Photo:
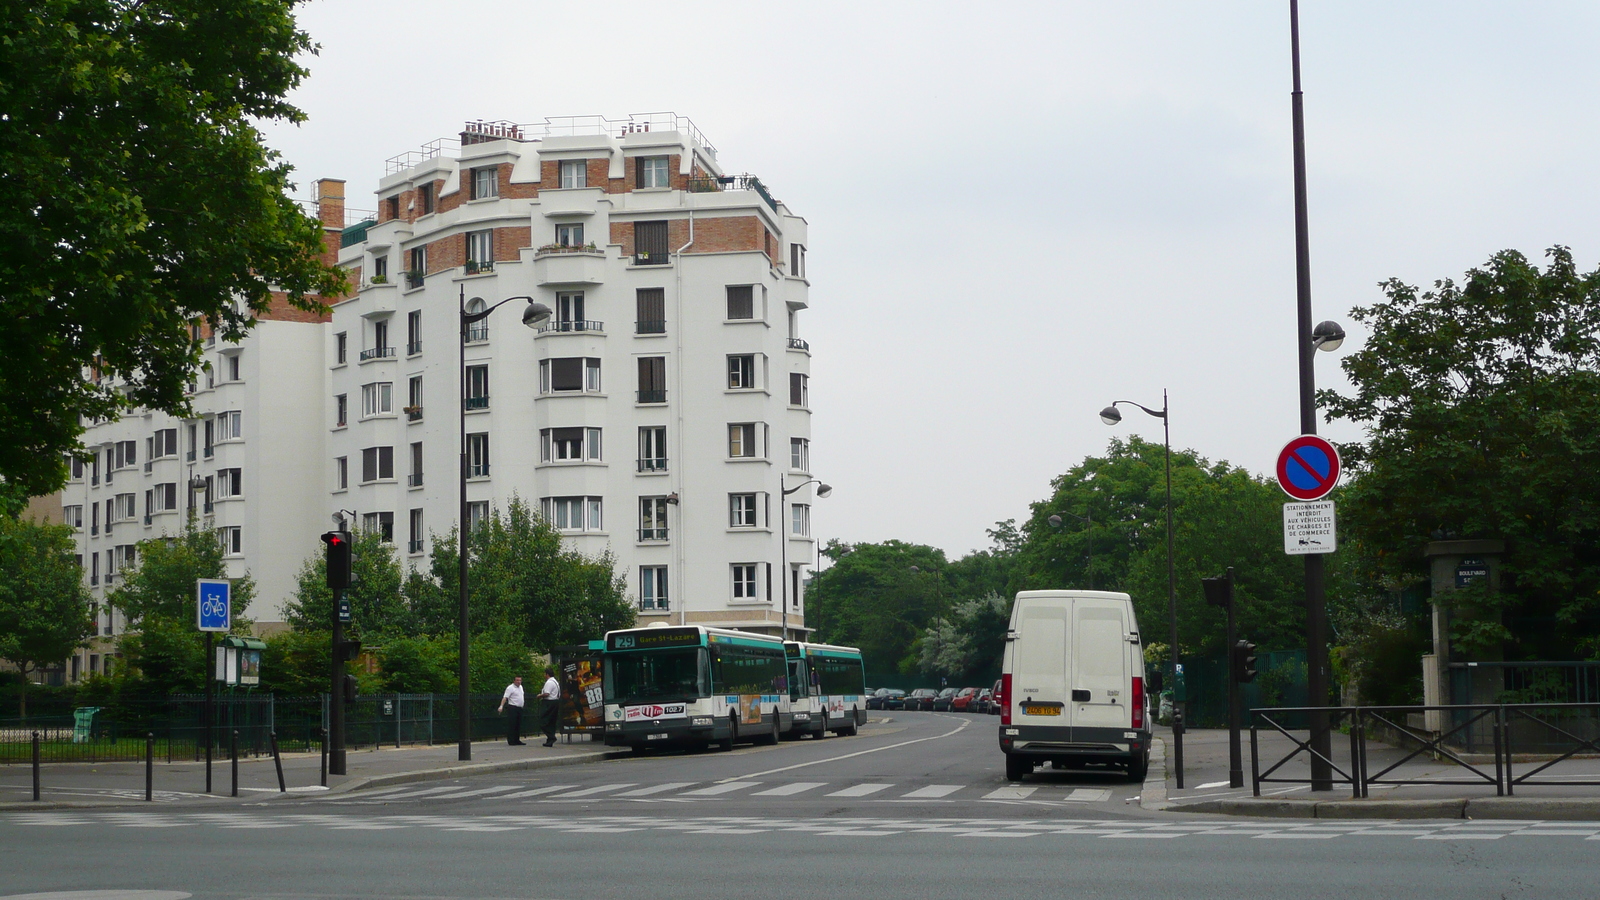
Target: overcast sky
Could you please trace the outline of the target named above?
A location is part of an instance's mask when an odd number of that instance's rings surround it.
[[[300,24],[322,48],[295,99],[310,121],[265,132],[296,168],[303,198],[317,177],[346,178],[350,206],[373,209],[385,159],[460,130],[463,121],[671,111],[690,117],[716,146],[725,171],[755,173],[809,225],[810,308],[800,325],[812,348],[813,471],[836,490],[814,508],[814,534],[850,541],[904,540],[935,545],[956,556],[988,544],[984,529],[1048,495],[1050,478],[1103,449],[1114,432],[1161,440],[1160,421],[1133,411],[1113,433],[1095,414],[1114,399],[1157,407],[1170,389],[1173,443],[1266,474],[1280,446],[1298,433],[1288,2],[632,4],[319,0],[300,9]],[[1509,247],[1539,259],[1550,244],[1568,244],[1586,269],[1597,259],[1596,109],[1600,5],[1578,2],[1372,2],[1305,0],[1301,8],[1314,318],[1340,320],[1360,346],[1348,309],[1380,300],[1377,283],[1393,276],[1417,285],[1455,276]],[[1319,385],[1340,385],[1336,354],[1318,354]],[[1346,422],[1321,429],[1337,441],[1360,437]]]

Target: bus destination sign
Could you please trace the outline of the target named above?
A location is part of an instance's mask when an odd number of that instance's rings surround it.
[[[641,650],[682,647],[696,647],[701,645],[701,631],[697,628],[683,628],[652,628],[613,633],[607,638],[607,651],[618,651]]]

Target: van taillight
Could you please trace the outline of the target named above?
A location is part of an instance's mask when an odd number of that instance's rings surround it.
[[[1000,694],[996,700],[1001,706],[1001,725],[1010,725],[1012,714],[1009,699],[1011,692],[1011,683],[1012,675],[1003,673],[1000,683]]]
[[[1133,677],[1131,686],[1132,728],[1139,729],[1144,728],[1145,712],[1144,681],[1142,677]]]

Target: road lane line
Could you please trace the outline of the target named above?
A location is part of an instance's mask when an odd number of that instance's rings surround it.
[[[1110,800],[1112,793],[1110,789],[1095,789],[1079,788],[1074,790],[1064,799],[1068,801],[1087,802],[1104,802]]]
[[[676,782],[655,785],[624,792],[616,796],[623,797],[641,797],[663,792],[685,788],[692,786],[699,782]]]
[[[440,799],[450,799],[463,798],[505,791],[515,790],[518,785],[501,785],[493,787],[469,790],[463,790],[451,793],[437,794],[430,798],[435,800]]]
[[[762,782],[750,781],[725,781],[716,783],[711,786],[691,791],[684,792],[681,796],[714,796],[758,785]]]
[[[550,785],[543,787],[527,790],[505,795],[494,799],[503,800],[531,797],[569,789],[571,785]]]
[[[830,797],[859,797],[868,795],[895,786],[891,784],[876,784],[869,783],[857,785],[827,794]]]
[[[752,796],[788,796],[828,785],[825,783],[797,782],[757,792]]]
[[[934,799],[941,798],[960,790],[964,785],[930,785],[905,794],[902,799]]]
[[[1037,787],[1004,787],[992,791],[984,795],[981,799],[992,800],[1018,800],[1026,798],[1037,790]]]
[[[752,778],[780,773],[797,769],[846,759],[934,740],[950,737],[964,730],[973,720],[963,720],[959,726],[946,733],[928,737],[915,739],[884,746],[814,761],[792,765],[734,777],[717,783],[724,783],[746,778]]]
[[[597,786],[567,793],[560,794],[545,798],[551,800],[563,800],[575,798],[587,797],[634,786],[637,783],[617,783]]]

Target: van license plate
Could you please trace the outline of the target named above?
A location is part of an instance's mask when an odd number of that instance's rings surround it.
[[[1024,705],[1023,710],[1024,714],[1036,716],[1060,716],[1062,707],[1053,705],[1049,706],[1030,706]]]
[[[653,740],[666,739],[669,735],[666,733],[656,733],[647,735],[647,740]]]

